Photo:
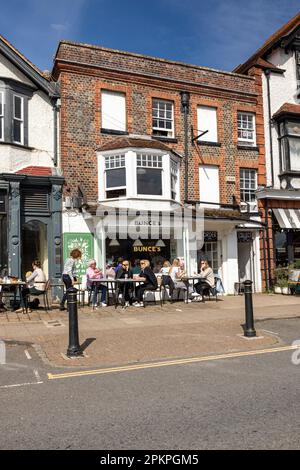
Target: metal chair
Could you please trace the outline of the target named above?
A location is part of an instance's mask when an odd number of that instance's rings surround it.
[[[50,309],[49,301],[48,296],[48,291],[49,291],[51,287],[51,283],[50,280],[47,280],[45,284],[45,289],[39,293],[37,294],[32,294],[34,297],[38,297],[42,296],[43,298],[43,302],[45,311],[48,312]],[[29,300],[30,302],[30,297],[31,295],[29,292],[27,299],[26,305],[28,305]]]
[[[160,304],[161,308],[163,306],[162,297],[162,290],[163,286],[161,285],[160,285],[155,289],[147,288],[143,290],[142,300],[144,308],[146,307],[145,296],[146,293],[149,292],[154,293],[154,302],[156,306],[156,302],[155,293],[158,292],[159,292],[159,296]]]

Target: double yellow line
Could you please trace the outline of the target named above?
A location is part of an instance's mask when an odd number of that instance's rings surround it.
[[[86,376],[107,374],[133,371],[164,367],[205,362],[213,361],[232,358],[236,358],[281,352],[300,349],[300,345],[294,345],[288,346],[258,350],[240,352],[223,354],[182,359],[160,362],[137,364],[130,366],[123,366],[111,368],[77,371],[59,374],[47,373],[49,380],[63,379],[75,377],[82,377]]]

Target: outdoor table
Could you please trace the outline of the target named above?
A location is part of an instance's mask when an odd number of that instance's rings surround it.
[[[112,286],[114,283],[114,290],[112,289],[114,294],[115,294],[116,288],[116,284],[123,284],[123,288],[121,292],[120,292],[122,296],[122,300],[121,303],[123,308],[125,308],[125,286],[127,283],[131,283],[136,284],[144,282],[144,281],[139,280],[131,278],[123,279],[125,278],[113,279],[107,278],[103,278],[95,280],[97,279],[92,280],[90,279],[91,284],[97,283],[100,284],[106,283],[107,284],[112,283]],[[115,308],[117,308],[118,303],[118,299],[116,295],[115,296]]]
[[[14,289],[13,295],[14,299],[14,306],[16,303],[17,294],[19,293],[20,303],[23,313],[27,311],[27,310],[24,304],[22,294],[22,287],[24,287],[27,285],[26,282],[21,281],[15,282],[5,282],[1,281],[0,283],[1,291],[2,293],[2,287],[13,287]]]
[[[199,281],[200,280],[200,276],[198,275],[194,275],[188,276],[186,275],[179,279],[177,280],[180,280],[186,284],[187,288],[186,292],[186,296],[185,303],[188,303],[189,295],[189,285],[190,281],[192,281],[192,285],[194,290],[195,281]]]

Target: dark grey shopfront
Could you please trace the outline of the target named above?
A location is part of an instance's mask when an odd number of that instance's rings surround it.
[[[62,229],[62,186],[64,179],[58,176],[36,176],[16,174],[0,174],[0,272],[19,277],[24,277],[25,272],[31,269],[32,259],[39,258],[48,277],[53,281],[58,280],[61,276],[62,250],[62,241],[61,237]]]

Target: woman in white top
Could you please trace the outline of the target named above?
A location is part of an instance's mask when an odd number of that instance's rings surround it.
[[[171,266],[170,262],[166,260],[167,261],[164,261],[163,265],[160,271],[160,274],[165,275],[169,275],[169,273]]]
[[[34,295],[38,296],[42,294],[45,290],[46,280],[46,276],[41,268],[41,264],[39,260],[34,260],[32,264],[33,272],[31,273],[27,273],[26,280],[28,287],[22,289],[22,295],[24,304],[26,305],[27,311],[30,311],[27,304],[28,302],[28,295]],[[24,310],[21,308],[16,311],[21,312]]]
[[[173,281],[175,286],[175,288],[182,288],[186,287],[183,281],[181,281],[181,279],[185,273],[180,266],[180,260],[177,258],[175,258],[169,271],[169,274]]]

